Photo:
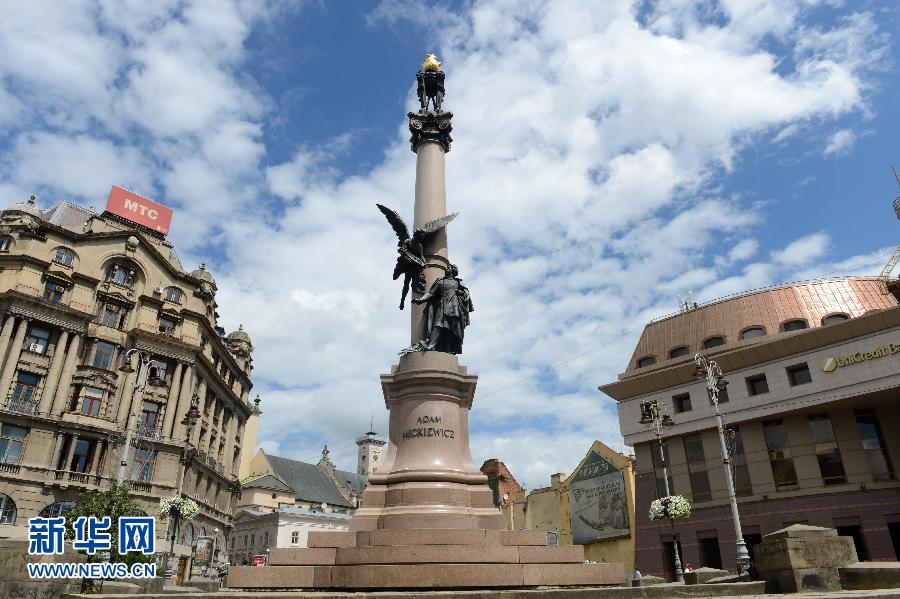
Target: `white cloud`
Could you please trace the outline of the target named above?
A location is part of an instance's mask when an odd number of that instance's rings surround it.
[[[820,232],[803,237],[792,242],[781,250],[772,253],[773,259],[777,262],[785,265],[794,266],[806,265],[821,258],[827,252],[830,241],[830,237],[826,234]]]
[[[442,24],[432,34],[447,71],[447,107],[455,112],[454,147],[446,159],[448,207],[462,214],[449,228],[450,253],[474,295],[476,309],[461,361],[481,376],[472,416],[474,455],[507,460],[519,480],[536,487],[554,470],[569,471],[595,438],[619,444],[615,408],[595,387],[616,377],[646,319],[676,309],[676,296],[693,288],[698,300],[778,282],[787,273],[814,267],[827,253],[829,238],[824,232],[806,236],[756,262],[760,243],[748,236],[765,217],[763,205],[721,196],[717,185],[744,145],[772,135],[778,144],[806,126],[865,109],[865,62],[885,45],[864,18],[847,19],[824,33],[805,24],[809,1],[706,2],[658,2],[645,22],[638,22],[635,3],[623,0],[601,2],[485,0],[461,15],[435,8]],[[0,25],[1,123],[22,123],[0,173],[0,192],[17,193],[35,186],[97,202],[125,172],[136,189],[147,188],[178,208],[172,239],[187,257],[217,246],[220,313],[228,330],[242,322],[253,338],[256,389],[263,396],[260,447],[310,459],[328,441],[340,466],[352,468],[352,442],[375,413],[380,431],[387,427],[378,374],[387,372],[408,340],[409,313],[397,311],[399,283],[391,281],[396,239],[374,203],[387,203],[411,221],[415,168],[401,110],[380,164],[350,177],[341,171],[342,151],[355,140],[353,132],[317,144],[308,140],[285,162],[267,163],[266,124],[281,117],[247,70],[245,46],[254,26],[277,26],[276,9],[256,3],[100,3],[96,11],[25,3]],[[380,4],[367,21],[373,30],[420,17],[410,3],[393,0]],[[798,67],[790,73],[764,40],[777,37]],[[411,72],[407,107],[414,106]]]
[[[850,151],[855,143],[856,139],[854,132],[848,129],[843,129],[836,132],[830,137],[827,145],[824,151],[824,155],[839,155]]]

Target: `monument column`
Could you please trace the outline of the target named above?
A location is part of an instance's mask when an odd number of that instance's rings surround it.
[[[452,113],[408,113],[411,149],[416,155],[415,201],[413,230],[418,229],[429,222],[446,216],[445,163],[445,153],[450,151]],[[427,292],[435,280],[442,277],[449,263],[446,228],[442,228],[424,239],[423,252],[426,262],[424,272]],[[423,337],[423,322],[424,306],[410,302],[411,324],[411,344]]]

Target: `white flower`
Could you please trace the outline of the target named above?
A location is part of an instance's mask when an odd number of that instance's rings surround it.
[[[691,506],[687,499],[679,495],[675,495],[657,499],[652,502],[649,511],[649,518],[654,521],[668,518],[674,520],[688,518],[691,514]]]
[[[173,496],[161,500],[159,507],[157,511],[157,515],[162,521],[176,514],[172,513],[176,511],[178,516],[181,521],[187,521],[191,520],[197,516],[199,512],[199,505],[190,498]]]

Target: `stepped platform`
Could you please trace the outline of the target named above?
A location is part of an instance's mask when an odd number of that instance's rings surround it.
[[[540,531],[510,531],[483,529],[384,529],[368,531],[313,532],[309,534],[309,548],[272,549],[267,567],[231,566],[225,586],[244,590],[285,589],[436,589],[507,588],[564,585],[625,585],[625,575],[621,564],[584,563],[583,546],[548,546],[546,534]]]

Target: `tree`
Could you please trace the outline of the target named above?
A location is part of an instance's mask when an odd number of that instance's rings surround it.
[[[129,565],[138,562],[150,562],[154,560],[154,556],[148,556],[138,553],[119,554],[118,549],[118,518],[125,516],[145,515],[139,509],[130,495],[127,485],[112,479],[109,489],[102,491],[94,491],[83,494],[74,507],[67,515],[67,536],[71,539],[74,535],[73,522],[80,517],[110,518],[111,525],[109,529],[112,544],[109,552],[99,552],[92,556],[88,556],[88,562],[100,562],[125,563]]]

